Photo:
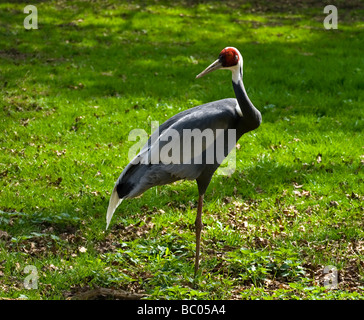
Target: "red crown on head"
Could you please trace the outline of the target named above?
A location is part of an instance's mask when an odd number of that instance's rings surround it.
[[[223,67],[230,67],[238,64],[239,60],[239,55],[237,51],[234,48],[228,47],[226,48],[225,48],[220,52],[219,59],[221,60]]]

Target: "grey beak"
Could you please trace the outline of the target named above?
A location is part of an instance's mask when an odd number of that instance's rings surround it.
[[[215,70],[217,70],[223,67],[222,66],[221,61],[217,60],[215,61],[203,71],[195,77],[198,78],[200,78],[205,75]]]

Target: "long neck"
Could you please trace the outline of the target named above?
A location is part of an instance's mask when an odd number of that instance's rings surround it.
[[[245,123],[247,131],[253,130],[259,126],[261,122],[261,114],[257,108],[253,105],[248,96],[245,89],[242,78],[242,67],[240,64],[239,68],[232,70],[233,74],[232,75],[232,82],[236,97]]]

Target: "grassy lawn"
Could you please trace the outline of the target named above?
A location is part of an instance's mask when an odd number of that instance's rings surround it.
[[[323,29],[324,6],[313,1],[309,7],[260,1],[216,2],[207,1],[197,4],[191,1],[134,1],[98,0],[93,2],[56,0],[37,2],[39,30],[25,30],[23,26],[25,3],[12,1],[0,3],[0,299],[69,299],[95,288],[105,288],[143,294],[149,299],[364,299],[364,37],[364,5],[356,6],[355,1],[336,1],[340,23],[337,30]],[[148,190],[141,198],[124,201],[115,214],[109,230],[105,232],[105,218],[109,197],[116,180],[128,161],[128,149],[136,143],[128,139],[131,129],[140,128],[151,134],[151,121],[163,122],[178,112],[202,103],[234,96],[230,72],[219,71],[196,81],[195,76],[214,60],[225,46],[237,46],[244,58],[244,82],[251,100],[262,113],[263,123],[258,129],[243,136],[238,143],[236,171],[229,177],[215,174],[206,194],[203,214],[202,257],[197,284],[193,283],[195,243],[194,224],[197,207],[197,188],[195,182],[181,182]],[[332,265],[337,271],[337,288],[333,291],[324,286],[324,269]],[[36,289],[27,290],[23,284],[32,274],[23,271],[28,266],[33,266],[38,278]]]

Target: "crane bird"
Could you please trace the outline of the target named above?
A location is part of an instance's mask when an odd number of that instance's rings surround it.
[[[201,219],[204,195],[214,173],[221,164],[217,156],[212,156],[208,151],[212,149],[219,151],[223,150],[223,158],[225,158],[243,134],[259,127],[261,120],[261,113],[251,102],[246,92],[243,82],[243,57],[235,47],[226,47],[220,53],[218,58],[195,78],[199,78],[215,70],[222,69],[229,69],[232,73],[232,83],[236,98],[223,99],[205,104],[180,112],[163,123],[151,136],[139,153],[125,168],[120,175],[113,189],[110,199],[106,217],[107,228],[116,209],[124,199],[137,197],[150,188],[159,185],[169,184],[181,179],[196,180],[199,194],[197,213],[195,223],[196,241],[195,264],[195,277],[198,272],[202,223]],[[187,148],[182,134],[188,129],[193,130],[198,129],[202,133],[209,129],[213,134],[213,141],[201,140],[200,152],[186,152],[192,150]],[[172,143],[177,151],[173,161],[167,162],[159,160],[152,162],[154,156],[162,152],[163,146]],[[228,145],[227,131],[234,130],[234,141],[232,147]],[[223,143],[218,143],[218,138],[223,133]]]

